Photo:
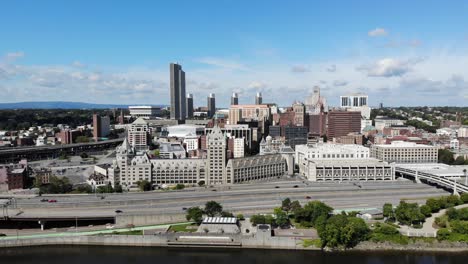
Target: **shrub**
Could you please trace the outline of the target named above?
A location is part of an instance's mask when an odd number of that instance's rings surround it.
[[[236,217],[238,220],[244,220],[245,218],[243,214],[237,214]]]
[[[440,241],[449,239],[451,233],[447,228],[443,228],[437,231],[437,239]]]

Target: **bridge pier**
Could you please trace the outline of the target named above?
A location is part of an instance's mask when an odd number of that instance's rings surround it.
[[[38,223],[39,223],[41,227],[41,231],[44,231],[45,229],[45,227],[46,221],[40,220],[42,221],[38,221]]]
[[[421,182],[418,175],[418,171],[416,169],[415,176],[415,182],[417,183],[421,183]]]
[[[460,195],[457,190],[457,185],[456,180],[454,180],[453,195],[460,196]]]

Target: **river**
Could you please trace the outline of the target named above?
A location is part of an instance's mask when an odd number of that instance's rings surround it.
[[[141,263],[176,264],[201,264],[205,263],[216,264],[257,264],[261,263],[270,264],[290,263],[295,264],[353,264],[357,263],[380,264],[413,263],[418,264],[441,263],[453,264],[460,263],[468,263],[468,253],[395,252],[355,252],[328,253],[317,251],[258,250],[250,249],[210,249],[176,248],[136,247],[81,246],[44,246],[40,247],[8,248],[0,249],[0,264],[137,264]]]

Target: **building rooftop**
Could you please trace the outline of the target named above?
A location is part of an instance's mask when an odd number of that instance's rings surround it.
[[[416,142],[397,141],[392,141],[391,144],[383,144],[373,145],[375,146],[385,148],[436,148],[435,146],[420,144],[414,143]]]
[[[237,223],[237,219],[234,217],[206,217],[206,218],[202,220],[204,221],[201,223],[206,224],[235,224]]]
[[[313,160],[309,160],[309,162],[313,162],[315,164],[319,167],[345,167],[349,166],[353,167],[362,166],[384,166],[384,165],[388,166],[390,165],[386,162],[373,158],[370,158],[366,159],[339,159]]]

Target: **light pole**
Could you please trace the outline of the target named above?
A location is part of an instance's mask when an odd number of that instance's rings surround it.
[[[463,171],[465,179],[465,185],[468,186],[468,180],[467,173],[467,169],[463,169]]]

